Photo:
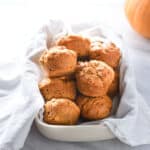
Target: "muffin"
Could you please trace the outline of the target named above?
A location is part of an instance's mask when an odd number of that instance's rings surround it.
[[[77,66],[76,73],[76,81],[77,87],[79,91],[79,92],[86,96],[97,97],[101,96],[106,95],[107,92],[109,87],[114,79],[114,72],[112,68],[105,63],[101,61],[92,60],[88,62],[79,62]]]
[[[90,59],[100,60],[103,61],[112,67],[115,68],[119,65],[119,62],[121,55],[119,48],[118,49],[114,43],[106,43],[106,42],[104,43],[100,41],[94,41],[96,42],[92,42],[89,54]]]
[[[58,40],[57,45],[65,46],[67,48],[75,51],[79,57],[83,57],[88,56],[90,48],[90,40],[87,38],[85,38],[79,35],[69,35],[67,36],[66,36]]]
[[[69,80],[61,77],[62,78],[50,78],[52,79],[47,78],[43,79],[39,84],[39,88],[41,93],[43,96],[46,102],[47,101],[52,99],[50,98],[67,98],[71,100],[74,100],[76,96],[76,89],[75,82],[73,80]]]
[[[75,52],[71,50],[67,49],[64,47],[58,46],[54,46],[56,47],[53,47],[47,51],[44,51],[44,52],[40,58],[40,62],[49,77],[57,77],[67,75],[73,73],[75,71],[77,60],[77,56]]]
[[[114,79],[111,84],[108,91],[108,95],[111,96],[115,96],[119,91],[119,75],[118,71],[115,71],[115,75]]]
[[[67,125],[71,125],[76,124],[79,118],[80,114],[80,110],[78,106],[73,102],[68,99],[62,99],[64,98],[56,99],[55,98],[53,99],[52,100],[47,102],[44,106],[44,111],[43,118],[44,122],[48,123],[49,124]]]
[[[90,97],[88,97],[81,95],[79,96],[78,97],[76,102],[79,107],[81,112],[81,116],[86,119],[89,120],[95,120],[102,119],[110,115],[111,110],[112,106],[112,101],[108,96],[94,97],[96,98]]]

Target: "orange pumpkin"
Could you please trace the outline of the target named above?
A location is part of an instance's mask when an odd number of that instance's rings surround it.
[[[132,27],[139,33],[145,37],[150,38],[150,0],[126,0],[125,7],[125,12],[130,24],[131,24]]]

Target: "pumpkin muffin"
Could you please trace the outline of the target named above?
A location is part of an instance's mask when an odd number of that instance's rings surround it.
[[[108,91],[108,95],[111,96],[115,96],[119,91],[119,75],[118,71],[115,71],[115,75],[114,79],[111,84]]]
[[[94,97],[88,97],[81,95],[79,96],[78,97],[76,102],[79,107],[81,112],[81,116],[86,119],[89,120],[95,120],[102,119],[110,115],[111,110],[112,106],[112,100],[107,96],[98,97],[92,98]]]
[[[51,48],[47,51],[44,51],[41,57],[40,58],[40,62],[41,64],[44,68],[46,72],[49,77],[55,77],[67,75],[73,73],[75,71],[77,60],[77,56],[75,52],[71,50],[65,48],[65,47],[60,46],[56,46]]]
[[[90,48],[90,40],[87,38],[83,37],[79,35],[67,35],[69,36],[62,37],[62,38],[58,40],[57,45],[65,46],[67,48],[72,50],[76,52],[79,57],[83,57],[88,56]]]
[[[52,100],[47,102],[44,106],[44,111],[43,118],[44,122],[48,123],[49,124],[67,125],[71,125],[76,124],[79,118],[80,114],[80,110],[78,106],[73,102],[68,99],[64,99],[60,98],[61,99],[52,99]]]
[[[81,93],[84,95],[93,97],[97,97],[101,96],[106,95],[107,91],[108,93],[108,88],[109,88],[111,84],[114,79],[114,72],[112,68],[105,63],[101,61],[92,60],[88,62],[79,62],[77,66],[76,73],[76,79],[77,87],[80,93]]]
[[[67,98],[71,100],[74,100],[76,96],[76,89],[75,82],[73,80],[69,80],[65,78],[61,78],[63,77],[59,78],[50,78],[52,79],[47,78],[43,79],[39,84],[39,88],[41,93],[43,96],[45,100],[46,101],[52,100],[50,99],[52,98]]]
[[[90,59],[100,60],[103,61],[112,67],[115,68],[119,65],[119,63],[121,55],[119,48],[118,49],[114,43],[107,42],[107,44],[105,41],[105,43],[101,41],[94,41],[96,42],[92,42],[91,45],[90,51],[89,53]]]

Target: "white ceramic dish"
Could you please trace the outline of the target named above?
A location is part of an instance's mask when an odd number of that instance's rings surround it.
[[[47,138],[61,141],[76,142],[92,141],[105,140],[115,138],[115,137],[106,125],[103,124],[98,122],[97,124],[82,124],[71,126],[55,125],[51,125],[44,123],[42,117],[41,117],[43,113],[40,111],[41,112],[37,114],[35,118],[36,125],[39,131]],[[90,36],[94,36],[98,37],[98,36],[102,39],[106,40],[110,40],[116,44],[120,47],[120,39],[119,35],[113,32],[107,27],[95,24],[91,24],[87,23],[88,24],[73,25],[71,26],[74,33],[80,33],[88,36],[88,33],[90,33]],[[53,37],[53,39],[57,38],[57,35]],[[71,34],[72,32],[73,31],[70,32],[70,27],[69,30],[68,29],[67,32],[69,31]],[[66,30],[61,30],[64,32],[66,32],[66,31]],[[61,36],[59,33],[58,36]]]
[[[54,125],[50,125],[45,123],[39,119],[38,114],[35,119],[36,125],[38,129],[41,133],[43,135],[50,139],[62,141],[73,142],[77,142],[94,141],[110,139],[115,138],[115,137],[109,129],[104,125],[103,124],[99,125],[78,125],[70,126]]]

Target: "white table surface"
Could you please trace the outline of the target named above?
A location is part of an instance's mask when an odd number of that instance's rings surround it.
[[[0,42],[0,65],[6,63],[10,60],[15,59],[22,59],[24,51],[23,50],[24,42],[30,37],[30,33],[35,31],[42,21],[49,19],[61,18],[61,19],[72,22],[95,21],[95,20],[109,25],[114,30],[121,33],[125,42],[131,49],[130,54],[132,57],[137,84],[137,87],[139,91],[147,101],[150,105],[149,91],[150,87],[149,81],[150,71],[150,41],[141,37],[131,29],[124,15],[124,0],[83,0],[82,2],[77,0],[73,1],[66,0],[62,1],[54,0],[56,1],[46,0],[48,1],[24,0],[0,0]],[[132,148],[122,143],[115,139],[113,140],[95,142],[87,143],[70,143],[51,141],[42,136],[37,130],[34,124],[33,125],[25,143],[23,150],[61,150],[65,149],[76,150],[86,150],[84,149],[93,150],[131,150],[150,150],[150,145],[141,146]]]

